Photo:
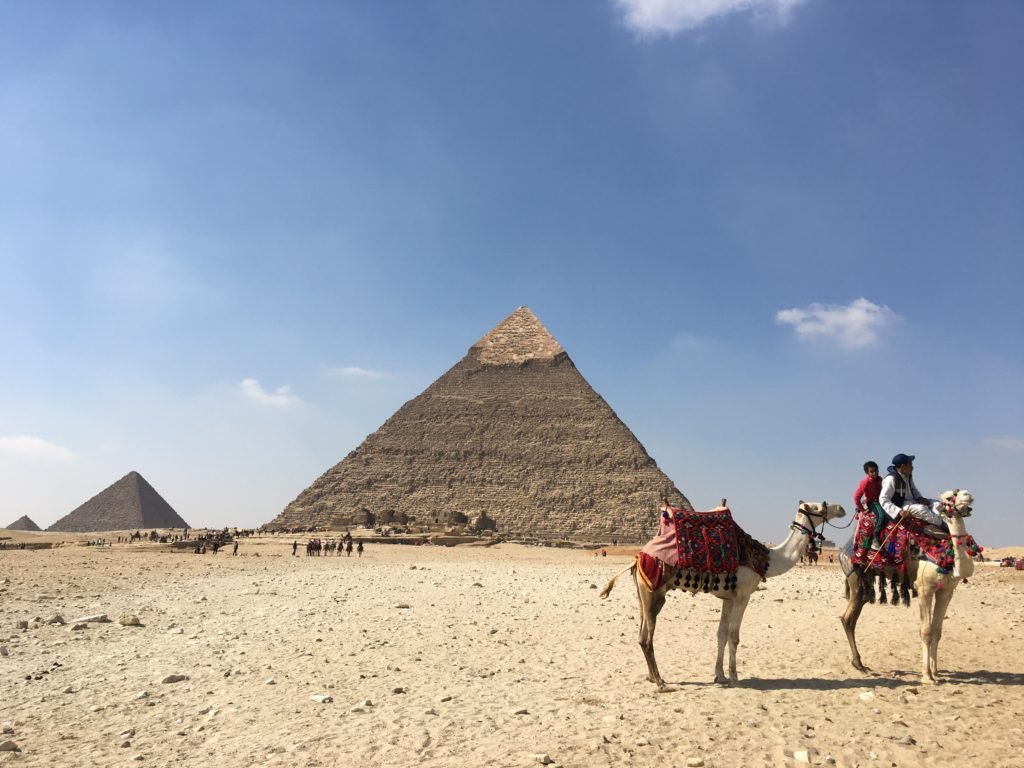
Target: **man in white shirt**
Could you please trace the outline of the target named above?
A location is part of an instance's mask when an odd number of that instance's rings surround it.
[[[914,482],[912,474],[915,456],[900,453],[893,457],[892,464],[888,469],[888,473],[883,480],[879,500],[884,511],[894,520],[912,516],[920,519],[930,524],[945,528],[942,518],[931,508],[935,501],[921,495]]]

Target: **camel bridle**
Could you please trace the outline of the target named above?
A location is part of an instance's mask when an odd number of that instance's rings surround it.
[[[793,521],[790,526],[791,530],[801,532],[807,536],[815,552],[821,550],[815,542],[824,540],[823,530],[828,519],[827,515],[828,505],[824,500],[821,505],[823,512],[816,512],[807,508],[801,507],[799,512],[805,516],[810,524],[809,528],[798,521]],[[818,523],[815,522],[814,518],[821,518],[821,532],[817,531]]]

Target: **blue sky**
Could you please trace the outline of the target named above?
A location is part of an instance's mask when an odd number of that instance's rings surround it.
[[[913,452],[923,492],[967,486],[979,502],[971,527],[985,545],[1024,544],[1019,519],[1024,507],[1024,313],[1019,296],[1024,280],[1024,103],[1020,98],[1022,4],[803,0],[609,0],[605,2],[248,3],[6,3],[0,39],[0,525],[27,514],[44,527],[135,468],[193,525],[262,524],[456,361],[471,344],[520,305],[529,305],[676,484],[701,509],[726,496],[742,525],[761,538],[780,539],[799,498],[849,501],[865,460]]]

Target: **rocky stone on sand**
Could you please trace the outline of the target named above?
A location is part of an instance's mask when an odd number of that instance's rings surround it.
[[[545,765],[553,764],[554,760],[547,754],[541,753],[532,755],[532,759],[536,762]]]
[[[89,615],[76,619],[74,623],[104,623],[111,622],[106,613],[101,613],[99,614]]]
[[[66,623],[64,618],[59,614],[54,614],[44,620],[44,623],[50,625],[63,625]]]
[[[27,630],[29,624],[28,620],[19,620],[17,623],[17,628],[23,630]]]
[[[333,697],[329,695],[323,694],[317,694],[312,696],[311,695],[311,700],[317,703],[325,704],[333,702]]]
[[[7,646],[5,645],[0,645],[0,657],[6,657],[9,655],[9,651]]]
[[[0,743],[0,752],[20,752],[21,750],[15,742],[11,740],[7,740]]]
[[[704,759],[701,757],[692,757],[687,759],[686,764],[689,768],[702,768],[704,765]]]
[[[166,676],[160,681],[164,684],[168,684],[175,683],[183,681],[187,681],[189,679],[188,675],[174,673]]]
[[[73,624],[70,629],[70,631],[80,631],[88,629],[88,624],[79,622]]]
[[[798,750],[793,753],[794,760],[799,763],[803,763],[810,764],[811,760],[809,750]]]
[[[139,617],[131,614],[123,614],[118,618],[118,623],[123,626],[143,626]]]

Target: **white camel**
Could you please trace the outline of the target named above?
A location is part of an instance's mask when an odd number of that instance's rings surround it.
[[[937,648],[945,615],[954,592],[959,583],[973,574],[974,563],[963,542],[967,533],[963,518],[971,515],[973,498],[969,490],[945,491],[935,508],[947,523],[954,557],[953,567],[949,573],[940,573],[938,564],[926,559],[918,560],[916,546],[912,551],[907,580],[913,580],[918,596],[921,618],[921,632],[923,658],[922,681],[926,683],[937,683]],[[869,587],[874,574],[854,567],[847,577],[847,591],[848,605],[841,618],[851,649],[853,667],[861,671],[871,671],[862,662],[856,642],[856,629],[863,606],[868,602],[873,602],[873,596]],[[886,569],[882,580],[896,573],[893,569]],[[909,591],[904,591],[904,604],[909,606]],[[893,605],[897,600],[894,585]]]
[[[740,628],[748,601],[762,579],[755,570],[741,565],[736,572],[735,588],[726,589],[724,584],[708,592],[723,601],[717,636],[718,643],[714,682],[735,686],[738,681],[736,658]],[[784,541],[776,547],[768,548],[769,561],[765,579],[778,576],[793,568],[807,548],[808,540],[813,538],[816,526],[827,520],[843,517],[845,512],[841,505],[799,501],[797,514]],[[649,590],[637,577],[637,564],[635,560],[631,565],[612,578],[600,594],[600,598],[607,598],[618,578],[627,570],[631,571],[637,590],[641,613],[639,642],[649,669],[648,680],[658,685],[660,691],[669,689],[658,670],[654,652],[653,640],[657,617],[665,602],[667,591],[676,588],[676,574],[680,569],[664,564],[665,580],[657,589]],[[724,674],[724,654],[727,645],[729,652],[729,677]]]
[[[943,492],[940,497],[939,510],[948,525],[953,548],[954,564],[952,571],[944,574],[940,572],[938,565],[929,560],[921,560],[917,571],[916,586],[918,593],[921,618],[922,660],[922,681],[929,684],[938,682],[937,646],[941,637],[944,618],[955,589],[963,579],[970,577],[974,571],[974,560],[966,550],[964,540],[967,535],[964,517],[970,516],[974,500],[970,492],[965,490]]]

